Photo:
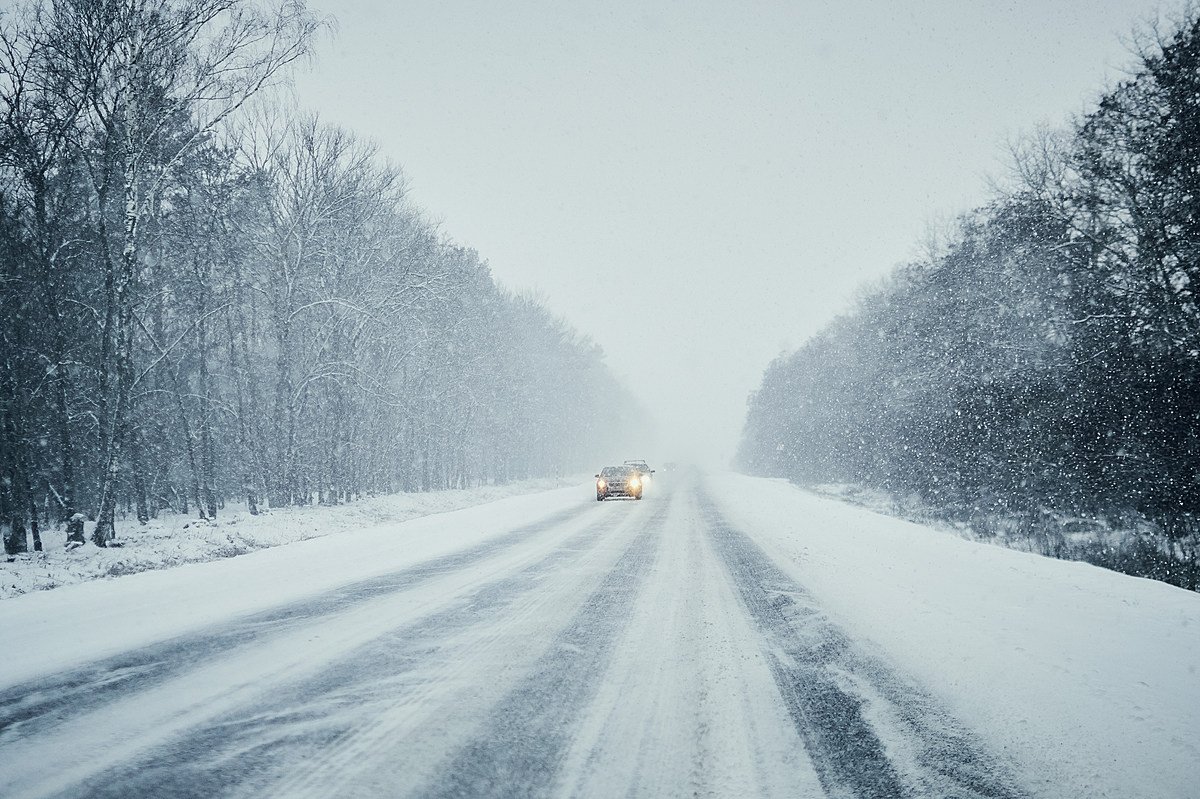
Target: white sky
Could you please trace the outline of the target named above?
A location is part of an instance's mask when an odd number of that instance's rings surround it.
[[[339,30],[296,84],[300,103],[374,141],[411,179],[411,196],[452,238],[481,252],[498,280],[511,288],[536,290],[578,329],[602,342],[610,365],[655,413],[662,440],[639,454],[651,459],[728,458],[744,421],[745,400],[773,356],[795,347],[849,305],[859,286],[916,254],[928,224],[987,201],[987,176],[1002,172],[1005,142],[1043,122],[1057,123],[1084,109],[1129,61],[1123,40],[1160,5],[1150,0],[997,0],[727,2],[718,0],[577,2],[468,0],[410,3],[312,1],[317,10],[336,16]]]

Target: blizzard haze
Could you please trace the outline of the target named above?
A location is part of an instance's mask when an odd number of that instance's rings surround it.
[[[0,0],[0,715],[0,798],[328,796],[877,797],[1200,799],[1200,494],[1195,489],[1200,437],[1200,217],[1200,3],[1153,26],[1153,2],[696,3],[345,3],[293,0]],[[1056,143],[1023,159],[1025,182],[1005,184],[1012,142]],[[1151,32],[1131,73],[1133,31]]]
[[[1121,74],[1130,32],[1157,9],[1158,3],[1099,0],[886,4],[862,2],[654,3],[449,2],[414,6],[381,2],[345,4],[323,0],[315,8],[337,18],[337,33],[320,49],[315,67],[296,79],[300,102],[333,122],[372,138],[407,171],[412,197],[454,239],[480,251],[498,280],[514,290],[539,292],[555,311],[602,344],[614,369],[654,412],[662,438],[646,458],[726,460],[734,450],[746,403],[771,358],[801,343],[852,301],[857,287],[917,253],[928,228],[988,199],[987,177],[1003,171],[1005,142],[1043,122],[1060,123]]]

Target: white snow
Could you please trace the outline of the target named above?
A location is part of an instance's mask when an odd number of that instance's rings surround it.
[[[579,504],[589,488],[576,486],[516,496],[447,513],[437,513],[402,522],[388,520],[388,505],[413,509],[423,503],[430,514],[438,503],[485,499],[486,493],[461,492],[460,496],[410,495],[387,499],[376,506],[379,515],[344,513],[355,506],[282,513],[263,518],[262,528],[279,530],[280,538],[314,536],[283,546],[263,549],[237,557],[129,574],[116,579],[88,581],[50,591],[25,594],[0,602],[0,640],[5,642],[5,667],[0,674],[0,688],[239,616],[283,604],[351,582],[438,557]]]
[[[919,679],[990,743],[993,751],[1010,757],[1029,786],[1044,796],[1166,799],[1200,796],[1200,594],[1074,562],[1060,561],[972,541],[807,493],[787,483],[730,474],[709,480],[725,515],[753,538],[853,636],[873,643],[887,660]]]
[[[817,775],[779,697],[757,635],[705,533],[705,524],[678,491],[663,526],[659,551],[650,576],[629,617],[597,695],[585,713],[562,770],[568,779],[557,795],[584,797],[637,796],[798,797],[823,795]]]
[[[673,490],[666,478],[644,502],[595,503],[585,483],[404,521],[384,520],[385,510],[321,509],[271,517],[262,525],[328,534],[235,557],[34,592],[0,602],[0,638],[6,650],[0,689],[199,629],[219,629],[237,618],[457,552],[520,528],[534,530],[463,568],[444,570],[318,616],[301,627],[262,628],[253,641],[195,665],[31,736],[8,741],[0,758],[0,784],[23,796],[69,789],[122,755],[134,756],[290,681],[301,681],[381,641],[441,612],[457,607],[457,627],[430,630],[410,671],[382,671],[378,681],[297,698],[296,724],[318,723],[322,703],[343,707],[323,724],[360,723],[335,746],[287,766],[287,795],[319,796],[351,788],[395,796],[438,776],[447,756],[550,657],[587,599],[640,534],[653,530],[648,564],[587,702],[576,707],[557,789],[579,795],[819,795],[818,780],[773,684],[762,642],[687,490]],[[862,648],[928,689],[1038,796],[1179,799],[1200,796],[1200,596],[1158,583],[975,542],[809,494],[781,481],[717,474],[706,485],[731,525],[748,534]],[[112,741],[111,749],[93,753],[81,740]],[[903,755],[906,741],[883,741],[894,755]],[[280,712],[278,737],[292,732]],[[64,765],[55,753],[78,752]],[[505,599],[489,607],[489,590]]]
[[[198,520],[195,515],[164,513],[143,526],[130,518],[118,520],[118,545],[100,549],[89,542],[71,551],[64,547],[65,533],[56,529],[43,534],[44,551],[21,554],[0,563],[0,600],[26,593],[92,580],[235,556],[270,547],[318,537],[356,527],[395,522],[482,504],[501,498],[578,484],[581,480],[545,478],[513,482],[502,486],[484,486],[461,490],[397,494],[363,499],[334,507],[316,506],[267,510],[256,517],[241,507],[223,509],[213,521]],[[94,525],[87,523],[88,536]]]

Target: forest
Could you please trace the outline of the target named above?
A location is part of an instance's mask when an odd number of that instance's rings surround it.
[[[1077,558],[1196,590],[1200,503],[1200,211],[1200,16],[1194,10],[1184,19],[1139,33],[1127,75],[1065,129],[1038,131],[1012,146],[1011,169],[987,206],[961,216],[951,234],[862,294],[854,306],[796,351],[775,359],[751,399],[737,460],[751,473],[785,477],[804,485],[851,484],[887,493],[903,508],[921,507],[943,521],[970,525],[982,536],[1002,532],[1023,538],[1047,554]],[[1104,529],[1126,531],[1120,541],[1087,533]]]
[[[118,539],[118,527],[171,511],[212,519],[231,501],[256,512],[286,505],[346,502],[363,495],[460,487],[583,470],[640,422],[635,402],[605,366],[602,350],[533,298],[499,288],[482,256],[445,236],[409,198],[403,173],[369,142],[294,106],[285,91],[290,71],[311,61],[316,40],[328,24],[296,0],[33,0],[0,17],[0,524],[7,554],[42,548],[49,533],[106,547]]]

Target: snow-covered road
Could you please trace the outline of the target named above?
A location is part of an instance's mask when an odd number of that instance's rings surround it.
[[[1146,678],[1169,682],[1139,697],[1142,712],[1163,716],[1115,756],[1097,742],[1128,734],[1125,712],[1094,722],[1120,728],[1079,731],[1084,753],[1053,739],[1077,718],[1005,721],[1003,707],[1028,717],[1058,684],[1040,685],[1027,697],[982,668],[979,703],[956,665],[942,672],[935,664],[975,654],[988,634],[966,635],[931,653],[925,625],[944,627],[966,611],[961,598],[938,619],[927,614],[954,591],[939,583],[923,594],[924,573],[903,560],[948,552],[934,573],[959,563],[966,583],[1014,564],[1013,591],[1029,591],[1029,576],[1048,567],[1073,580],[1077,567],[975,544],[819,499],[772,481],[680,473],[662,476],[642,501],[593,502],[585,489],[563,489],[394,525],[310,541],[222,561],[19,597],[0,606],[0,640],[12,647],[0,669],[0,796],[289,796],[730,796],[871,797],[1200,796],[1196,750],[1200,675],[1200,596],[1091,569],[1075,586],[1130,587],[1126,597],[1142,604],[1159,659],[1178,661]],[[998,600],[1011,609],[1001,645],[1037,635],[1021,611],[1024,595]],[[1065,697],[1074,708],[1126,679],[1118,662],[1111,674],[1090,674],[1086,692]],[[887,580],[929,600],[909,613],[892,605]],[[1087,669],[1077,652],[1045,651],[1029,660]],[[1165,638],[1155,626],[1181,623],[1191,634]],[[897,629],[920,644],[917,653],[888,639]],[[843,570],[841,601],[830,571]],[[963,560],[964,547],[989,551]]]

